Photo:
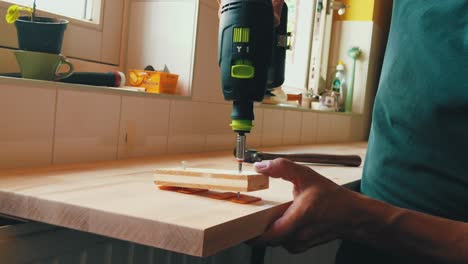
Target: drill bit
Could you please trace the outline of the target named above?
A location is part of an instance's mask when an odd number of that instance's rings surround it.
[[[242,170],[245,152],[246,144],[246,137],[244,132],[238,132],[236,144],[236,158],[238,162],[238,169],[239,173],[242,173]]]
[[[236,158],[238,162],[238,170],[239,174],[242,173],[242,170],[245,152],[246,146],[246,137],[244,132],[238,132],[236,144]],[[237,195],[237,199],[241,198],[240,197],[240,193],[238,191]]]

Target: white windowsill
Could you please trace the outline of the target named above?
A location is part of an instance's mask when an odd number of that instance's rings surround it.
[[[362,116],[364,115],[360,113],[340,112],[324,111],[306,108],[302,107],[298,107],[293,105],[287,105],[283,104],[281,105],[267,104],[263,104],[258,105],[262,108],[267,109],[276,109],[287,110],[305,112],[313,112],[321,114],[328,114],[344,116]]]
[[[0,76],[0,85],[6,85],[25,86],[41,88],[55,88],[67,90],[76,90],[93,92],[108,93],[126,95],[132,95],[154,97],[170,99],[180,99],[184,100],[191,99],[191,96],[187,96],[166,94],[145,93],[145,92],[131,90],[131,87],[116,87],[98,86],[77,84],[58,82],[29,79],[9,77]]]

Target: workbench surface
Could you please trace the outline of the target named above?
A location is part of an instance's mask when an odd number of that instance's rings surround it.
[[[138,243],[196,256],[207,256],[260,235],[272,221],[282,213],[292,199],[292,184],[278,179],[270,179],[270,189],[249,193],[264,199],[257,203],[245,205],[193,195],[183,194],[159,190],[153,183],[153,168],[180,166],[180,161],[185,160],[190,167],[234,169],[238,166],[231,152],[222,152],[172,156],[80,164],[58,165],[40,168],[17,169],[0,171],[0,213],[12,216],[46,223]],[[363,142],[355,143],[285,147],[261,150],[282,153],[295,153],[302,152],[332,154],[358,154],[364,159],[367,144]],[[361,178],[362,167],[325,166],[311,166],[318,172],[342,185],[353,185]],[[244,164],[246,170],[252,170],[251,164]]]

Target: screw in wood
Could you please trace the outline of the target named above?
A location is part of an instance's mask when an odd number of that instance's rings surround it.
[[[187,161],[181,161],[181,166],[183,170],[186,170],[187,166]]]

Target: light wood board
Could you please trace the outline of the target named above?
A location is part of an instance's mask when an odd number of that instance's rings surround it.
[[[253,171],[245,171],[239,172],[235,170],[226,170],[202,168],[187,168],[183,169],[177,168],[161,168],[159,169],[155,169],[154,180],[157,185],[196,188],[214,190],[221,190],[241,192],[249,192],[267,189],[269,185],[269,177],[265,175],[257,173]]]
[[[261,202],[245,205],[204,197],[159,190],[153,183],[154,168],[177,167],[182,160],[188,161],[188,167],[227,169],[237,169],[237,164],[230,151],[222,152],[186,155],[82,164],[60,165],[42,168],[6,170],[0,171],[0,214],[8,215],[88,232],[178,252],[196,256],[208,256],[252,238],[261,234],[273,220],[282,214],[292,199],[292,184],[278,179],[270,179],[270,188],[248,194],[263,198]],[[283,153],[305,152],[331,154],[358,154],[364,159],[366,143],[352,144],[285,147],[261,150]],[[361,176],[362,168],[326,165],[328,166],[312,166],[315,170],[341,185],[355,185]],[[254,170],[250,164],[244,164],[246,170]]]

